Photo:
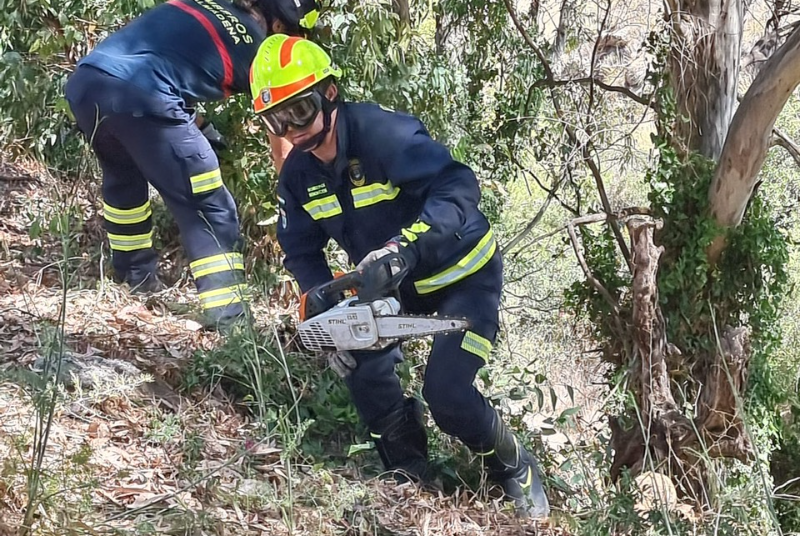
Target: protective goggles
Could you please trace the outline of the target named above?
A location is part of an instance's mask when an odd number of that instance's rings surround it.
[[[294,97],[285,103],[281,104],[275,108],[264,112],[261,116],[272,134],[281,137],[285,135],[290,126],[295,130],[303,130],[311,126],[318,114],[322,109],[322,97],[319,92],[313,90]]]

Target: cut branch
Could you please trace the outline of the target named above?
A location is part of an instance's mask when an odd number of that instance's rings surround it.
[[[629,220],[627,225],[633,249],[633,300],[632,317],[634,333],[634,351],[641,363],[642,394],[640,407],[645,425],[649,425],[650,420],[661,420],[667,415],[674,414],[678,408],[671,391],[666,359],[668,349],[664,321],[660,307],[656,280],[659,260],[664,251],[663,246],[655,247],[653,235],[660,222],[645,221],[638,218]]]

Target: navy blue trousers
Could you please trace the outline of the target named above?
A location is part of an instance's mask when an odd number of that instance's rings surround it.
[[[476,273],[455,284],[429,295],[421,296],[416,294],[409,282],[400,289],[405,312],[416,314],[432,314],[468,318],[473,326],[465,333],[442,334],[435,337],[425,370],[423,394],[435,421],[442,431],[458,438],[470,446],[492,444],[492,424],[495,411],[473,384],[478,370],[486,363],[499,326],[499,306],[502,289],[502,260],[498,251],[487,265]],[[370,430],[374,430],[374,424],[403,404],[404,392],[394,368],[403,358],[399,346],[390,349],[376,352],[353,352],[357,362],[356,368],[346,381],[353,401],[362,420]]]
[[[174,100],[153,95],[126,81],[116,78],[90,66],[79,66],[70,78],[66,88],[66,96],[80,129],[90,142],[103,171],[104,218],[116,276],[134,286],[154,277],[158,257],[153,245],[152,213],[148,193],[148,182],[158,191],[179,226],[182,243],[186,251],[202,305],[209,318],[216,321],[242,314],[244,266],[240,248],[238,216],[234,200],[222,181],[217,157],[195,124],[192,115]]]

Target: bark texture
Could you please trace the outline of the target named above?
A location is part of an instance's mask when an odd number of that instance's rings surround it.
[[[684,143],[687,150],[696,151],[711,159],[717,159],[721,153],[727,131],[735,111],[741,47],[743,3],[739,0],[667,0],[668,12],[667,17],[673,33],[670,67],[680,117],[689,119],[676,121],[676,137]]]
[[[685,356],[667,340],[664,319],[658,300],[657,277],[659,261],[664,249],[654,244],[655,222],[633,218],[627,225],[631,241],[633,272],[633,297],[631,322],[633,343],[632,373],[635,385],[634,391],[640,418],[638,423],[626,429],[618,419],[612,419],[612,445],[615,455],[610,475],[616,479],[623,468],[628,468],[634,475],[655,468],[670,473],[684,496],[693,496],[700,505],[704,501],[702,464],[698,463],[697,452],[705,452],[712,457],[731,457],[745,461],[753,453],[740,414],[739,400],[746,385],[749,360],[751,354],[747,330],[743,328],[727,329],[721,334],[717,352],[709,356]],[[677,388],[670,375],[676,361],[682,364],[697,363],[692,373],[696,390],[694,419],[689,419],[677,402],[672,390]]]

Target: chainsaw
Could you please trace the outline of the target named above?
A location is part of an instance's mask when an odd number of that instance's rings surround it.
[[[298,332],[302,343],[308,350],[318,352],[330,352],[356,350],[378,350],[402,340],[465,330],[471,326],[467,319],[430,316],[410,316],[401,314],[398,288],[410,269],[404,258],[398,254],[389,254],[375,261],[362,270],[344,274],[303,294],[300,303],[300,321]]]

